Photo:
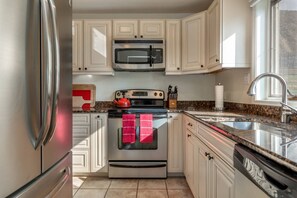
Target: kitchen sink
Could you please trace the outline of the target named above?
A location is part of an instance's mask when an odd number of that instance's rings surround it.
[[[272,126],[262,123],[254,121],[221,121],[223,122],[219,122],[224,125],[238,130],[242,130],[246,131],[248,130],[257,131],[259,130],[268,132],[276,134],[286,134],[284,129],[283,129],[276,127]]]

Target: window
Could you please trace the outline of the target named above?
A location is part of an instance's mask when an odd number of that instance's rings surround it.
[[[289,89],[293,94],[297,94],[297,0],[252,0],[252,3],[254,15],[254,39],[254,48],[255,72],[256,76],[262,73],[267,72],[275,73],[281,75],[286,80]],[[281,87],[278,80],[272,79],[262,80],[262,81],[257,93],[257,100],[265,100],[270,101],[279,100],[281,95]],[[267,90],[264,93],[263,90]]]

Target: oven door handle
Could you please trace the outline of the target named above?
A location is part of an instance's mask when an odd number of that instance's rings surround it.
[[[166,163],[165,163],[159,164],[161,163],[151,164],[152,163],[148,164],[132,164],[134,163],[129,164],[113,163],[109,163],[110,166],[113,167],[129,168],[153,168],[166,167]]]

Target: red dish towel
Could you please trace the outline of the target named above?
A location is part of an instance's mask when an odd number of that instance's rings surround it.
[[[143,143],[152,143],[153,141],[153,118],[152,114],[140,114],[140,142]]]
[[[136,139],[136,131],[135,133],[136,125],[136,118],[135,114],[123,114],[122,117],[122,129],[123,127],[122,134],[122,143],[126,144],[130,144],[135,143]]]

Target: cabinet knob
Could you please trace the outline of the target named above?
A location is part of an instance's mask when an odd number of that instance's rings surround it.
[[[97,115],[97,118],[100,118],[100,115]]]
[[[191,134],[187,134],[187,137],[191,137]]]
[[[80,66],[78,69],[81,70]]]
[[[202,68],[205,66],[201,65],[201,69]]]
[[[87,68],[83,68],[86,70],[87,70]]]
[[[212,156],[208,155],[208,160],[212,160],[214,158]]]
[[[219,62],[219,59],[216,59],[216,62]]]
[[[169,118],[173,118],[173,116],[169,116]]]
[[[143,35],[139,36],[142,38],[143,38]]]
[[[135,35],[134,38],[137,38],[137,35]]]
[[[180,70],[179,66],[178,68],[177,66],[177,70]]]
[[[211,154],[206,152],[205,151],[205,156],[209,156]]]

